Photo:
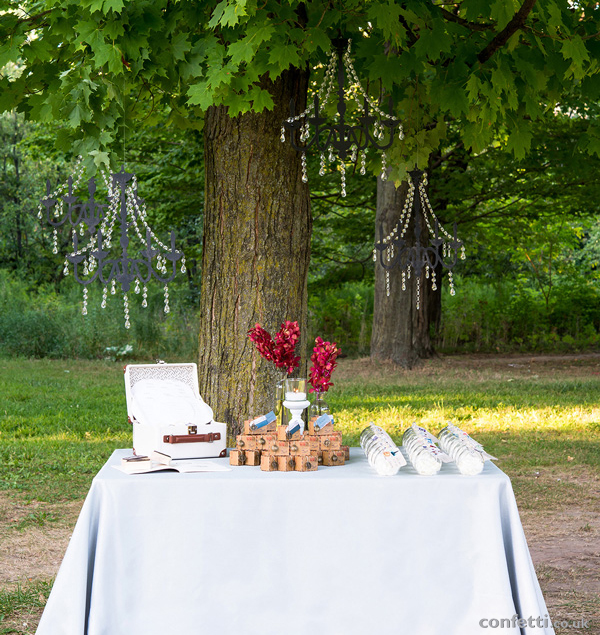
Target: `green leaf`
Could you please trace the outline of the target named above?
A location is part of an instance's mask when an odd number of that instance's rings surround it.
[[[90,113],[86,110],[77,102],[70,113],[68,117],[68,123],[69,127],[74,128],[79,127],[82,121],[90,121],[91,117]]]
[[[185,33],[179,33],[171,38],[171,46],[174,60],[185,60],[185,54],[189,51],[191,47],[189,42]]]
[[[498,29],[503,29],[514,16],[517,11],[518,11],[519,7],[513,0],[496,0],[491,7],[491,18],[496,21]]]
[[[198,105],[201,109],[205,110],[212,105],[213,97],[213,91],[209,89],[208,83],[205,81],[191,85],[188,90],[187,94],[190,98],[186,102],[191,105]]]
[[[402,10],[401,6],[392,0],[388,0],[388,2],[381,2],[373,3],[369,9],[367,14],[372,22],[374,22],[382,31],[385,40],[392,40],[395,42],[404,37],[406,31],[399,21],[402,14]]]
[[[215,28],[220,25],[223,26],[235,26],[239,21],[241,17],[247,15],[245,7],[246,3],[246,0],[222,0],[215,8],[215,9],[209,23],[209,28]]]
[[[104,0],[102,8],[106,14],[110,9],[116,13],[120,13],[123,9],[125,5],[123,0]]]
[[[250,92],[248,96],[253,102],[253,110],[256,112],[260,112],[265,109],[272,110],[274,106],[274,102],[271,95],[268,91],[257,86],[254,86]]]
[[[282,70],[285,70],[291,66],[297,66],[300,62],[300,58],[297,47],[292,44],[283,44],[273,48],[270,52],[269,59],[272,64]]]
[[[512,129],[507,140],[507,149],[513,152],[515,158],[520,159],[524,158],[531,145],[532,135],[530,128],[525,126],[524,122],[520,121]]]
[[[26,37],[14,37],[0,46],[0,69],[9,62],[15,62],[19,58],[21,45],[24,41]]]
[[[571,40],[563,40],[561,52],[564,58],[572,60],[572,63],[567,72],[567,76],[572,76],[576,79],[580,79],[585,75],[584,66],[584,62],[589,61],[589,55],[584,43],[580,37],[574,36]]]
[[[477,76],[473,73],[469,78],[466,85],[468,96],[470,102],[477,102],[479,98],[481,83]]]
[[[100,169],[104,166],[106,168],[110,170],[110,162],[109,153],[97,150],[93,150],[88,153],[93,157],[95,166]]]
[[[250,62],[254,56],[255,48],[250,40],[246,37],[231,44],[227,51],[230,56],[231,60],[234,64],[239,65],[243,62]]]

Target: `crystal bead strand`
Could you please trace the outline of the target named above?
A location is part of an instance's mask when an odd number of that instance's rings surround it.
[[[432,290],[435,291],[437,290],[436,277],[436,275],[435,270],[432,270]]]
[[[107,299],[108,289],[107,285],[104,285],[103,290],[103,292],[101,306],[102,309],[105,309],[107,304]]]
[[[406,273],[403,269],[402,274],[402,291],[406,291]]]
[[[53,246],[52,251],[53,255],[58,253],[58,241],[57,230],[55,227],[53,230],[53,235],[52,242]]]
[[[304,151],[301,156],[302,176],[302,180],[303,184],[308,182],[307,167],[306,154]]]
[[[450,290],[450,295],[453,296],[454,296],[456,292],[455,291],[453,277],[452,271],[450,271],[449,270],[448,275]]]
[[[390,271],[386,270],[386,296],[389,297],[390,295],[390,277],[389,272]]]
[[[319,175],[324,177],[325,173],[325,163],[326,159],[324,153],[321,152],[320,157],[320,164]]]
[[[111,283],[111,292],[110,290],[111,295],[115,295],[116,293],[116,283],[114,278]]]
[[[387,169],[386,162],[386,153],[382,151],[381,160],[381,173],[380,177],[382,181],[386,181],[387,180],[387,176],[386,169]]]
[[[360,173],[361,175],[365,175],[366,171],[366,158],[367,150],[366,148],[362,151],[361,156],[361,162]]]
[[[182,274],[185,274],[187,270],[185,256],[183,256],[181,262],[181,268],[180,270]]]
[[[88,288],[84,286],[83,291],[83,298],[82,315],[86,316],[88,313],[87,305],[88,303]]]
[[[141,291],[139,278],[136,278],[135,283],[134,292],[135,294],[139,294],[140,292]]]
[[[169,298],[168,285],[164,285],[164,313],[167,314],[170,312],[169,302]]]
[[[420,280],[416,280],[416,309],[419,310],[420,308]]]
[[[142,298],[143,298],[142,302],[142,306],[143,308],[147,308],[148,304],[147,299],[147,287],[144,285],[142,293]]]
[[[339,160],[340,164],[341,184],[341,195],[342,197],[346,197],[346,172],[345,165],[344,161],[340,158]]]
[[[126,329],[130,329],[129,311],[129,307],[128,296],[126,293],[123,296],[123,301],[124,313],[125,323],[124,325]]]

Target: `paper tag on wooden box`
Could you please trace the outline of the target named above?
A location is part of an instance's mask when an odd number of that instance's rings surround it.
[[[309,421],[308,426],[308,430],[309,434],[313,435],[317,435],[328,434],[332,432],[334,428],[333,427],[334,420],[332,415],[322,415],[318,417],[312,417]]]
[[[295,456],[295,467],[296,471],[304,472],[309,471],[316,471],[318,467],[318,460],[316,455],[307,455],[303,456]]]
[[[262,471],[278,471],[279,467],[278,462],[279,457],[263,453],[261,459],[260,467]]]
[[[343,450],[339,449],[335,449],[331,450],[324,450],[322,454],[323,456],[323,465],[328,466],[335,466],[344,465],[345,461],[345,454]]]
[[[347,461],[349,461],[350,457],[349,446],[341,446],[341,448],[344,452],[346,462]]]
[[[258,450],[245,450],[246,460],[246,466],[256,466],[260,465],[261,459],[261,452]]]
[[[244,450],[231,450],[229,455],[230,461],[230,465],[238,466],[242,466],[246,464],[246,456]]]
[[[279,471],[295,471],[295,457],[289,456],[277,456],[278,462],[278,467]]]
[[[268,432],[274,432],[276,428],[276,416],[272,411],[264,415],[244,422],[244,434],[264,434]]]
[[[288,426],[277,426],[277,439],[280,441],[287,441],[301,438],[300,426],[297,423],[292,430],[288,430]]]

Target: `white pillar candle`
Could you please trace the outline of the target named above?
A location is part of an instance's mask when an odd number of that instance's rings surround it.
[[[305,401],[306,399],[306,392],[294,391],[288,391],[290,392],[286,392],[286,400],[289,401]]]

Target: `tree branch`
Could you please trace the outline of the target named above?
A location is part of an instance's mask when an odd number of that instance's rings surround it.
[[[517,13],[513,17],[501,32],[497,34],[477,56],[479,62],[483,64],[492,57],[494,53],[504,45],[514,33],[523,27],[528,16],[537,0],[525,0]]]
[[[483,31],[495,28],[493,24],[481,24],[470,22],[467,20],[458,16],[443,8],[439,7],[440,11],[446,20],[457,23],[462,26],[467,28],[472,31]]]

